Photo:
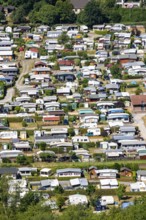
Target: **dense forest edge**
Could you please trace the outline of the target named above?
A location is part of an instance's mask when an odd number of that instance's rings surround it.
[[[146,22],[146,12],[145,1],[142,1],[140,8],[122,8],[115,4],[116,0],[91,0],[79,14],[75,14],[73,10],[73,6],[69,0],[14,0],[16,1],[10,0],[1,0],[0,2],[1,8],[0,15],[0,20],[5,19],[5,14],[1,7],[14,7],[11,14],[9,19],[11,20],[13,24],[23,24],[27,23],[34,24],[45,24],[51,26],[57,24],[74,23],[85,24],[91,27],[96,24],[108,23],[127,22]]]

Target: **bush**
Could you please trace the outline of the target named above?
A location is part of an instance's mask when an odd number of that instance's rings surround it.
[[[96,29],[95,34],[100,35],[104,35],[109,34],[109,31],[105,30],[97,30]]]
[[[26,121],[22,121],[22,125],[23,127],[27,127],[27,125]]]
[[[34,130],[27,130],[27,135],[30,136],[34,135]]]
[[[127,88],[136,88],[140,85],[136,84],[131,84],[127,85]]]

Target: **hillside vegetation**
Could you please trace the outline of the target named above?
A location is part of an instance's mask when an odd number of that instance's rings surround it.
[[[115,0],[91,0],[85,7],[84,11],[81,11],[77,16],[73,10],[73,6],[69,0],[11,0],[1,0],[0,3],[1,5],[6,6],[11,5],[15,7],[15,9],[11,15],[12,20],[14,24],[25,23],[43,24],[52,25],[61,23],[84,23],[90,27],[95,24],[107,23],[128,22],[146,22],[146,12],[145,3],[142,4],[140,8],[125,9],[115,6]],[[0,12],[0,19],[4,19],[4,15],[3,12]]]

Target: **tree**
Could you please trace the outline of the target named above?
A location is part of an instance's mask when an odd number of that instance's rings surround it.
[[[55,194],[61,194],[65,191],[64,190],[60,184],[58,187],[57,185],[54,189]]]
[[[16,160],[16,162],[22,165],[26,165],[29,164],[27,156],[23,155],[19,155]]]
[[[113,65],[110,69],[111,73],[114,78],[122,78],[121,68],[120,68],[119,64],[117,64]]]
[[[112,22],[117,23],[115,22],[120,22],[122,18],[122,16],[118,13],[120,12],[115,9],[108,11],[110,12],[109,16],[109,20]]]
[[[55,4],[57,14],[59,21],[59,23],[74,23],[76,20],[76,16],[73,10],[73,5],[69,2],[71,1],[65,0],[59,0],[56,2],[56,6]]]
[[[14,109],[14,112],[15,110],[18,114],[20,111],[21,107],[20,106],[16,106]]]
[[[46,150],[46,146],[47,146],[46,142],[42,142],[38,144],[40,149],[40,150],[45,151]]]
[[[40,56],[44,56],[48,55],[48,54],[47,50],[43,47],[40,47],[39,50],[39,54]]]
[[[81,63],[80,59],[75,59],[74,62],[76,66],[80,66],[81,64]]]
[[[113,8],[114,8],[116,1],[117,0],[101,0],[101,3],[100,3],[103,8],[109,9],[110,7],[110,9]]]
[[[96,190],[94,185],[93,184],[89,184],[86,190],[88,195],[90,196],[91,195],[95,193],[95,189]]]
[[[22,122],[22,126],[25,127],[27,127],[27,122],[23,120]]]
[[[14,23],[17,24],[23,23],[27,20],[25,19],[26,13],[24,9],[23,5],[21,6],[17,9],[17,10],[13,12],[12,17]]]
[[[69,122],[75,122],[77,119],[77,117],[75,116],[70,116],[69,118]]]
[[[100,8],[100,4],[99,2],[95,0],[90,0],[92,1],[89,1],[86,5],[84,9],[84,11],[82,11],[79,15],[78,20],[82,23],[84,23],[91,28],[92,26],[96,24],[100,24],[105,22],[105,17],[103,13],[102,14],[102,9]]]
[[[119,171],[120,171],[121,165],[118,163],[114,163],[113,168],[118,170]]]
[[[22,212],[26,211],[29,206],[32,205],[36,205],[39,201],[40,200],[38,194],[37,194],[33,192],[29,192],[20,200],[20,204],[19,208],[21,212]]]
[[[82,84],[83,88],[87,87],[88,85],[88,80],[89,79],[85,78],[82,80]]]
[[[138,87],[135,92],[135,95],[139,95],[144,91],[139,87]]]
[[[45,4],[41,5],[41,6],[38,11],[34,10],[30,13],[29,17],[31,22],[34,23],[40,22],[41,23],[49,25],[53,25],[53,24],[57,23],[57,15],[55,6],[48,4]]]
[[[120,201],[122,199],[125,193],[125,186],[123,185],[119,185],[118,189],[116,190],[117,194],[117,195]]]
[[[78,205],[76,206],[69,206],[63,213],[63,215],[61,215],[59,220],[90,220],[88,219],[93,220],[99,220],[99,219],[102,220],[100,219],[108,220],[100,217],[98,218],[98,215],[93,214],[93,210],[92,212],[91,209],[88,208],[83,205]]]
[[[56,156],[54,154],[48,153],[42,153],[41,152],[40,157],[42,160],[43,161],[47,162],[51,162],[56,160]]]
[[[55,62],[55,65],[53,66],[53,70],[60,70],[60,67],[58,62]]]
[[[87,128],[79,128],[79,131],[81,135],[85,135],[87,132]]]
[[[0,179],[0,200],[4,207],[7,207],[8,203],[9,196],[8,189],[9,189],[8,180],[5,176],[2,176]]]
[[[76,134],[75,133],[74,128],[69,128],[68,131],[69,136],[72,137]]]
[[[69,37],[64,31],[58,38],[58,42],[59,44],[63,44],[63,45],[69,42]]]
[[[56,203],[59,209],[59,211],[61,211],[63,206],[65,203],[65,198],[62,196],[58,196],[57,199]]]
[[[47,96],[51,96],[52,94],[52,90],[47,90],[49,89],[45,90],[45,95]]]
[[[0,20],[4,20],[5,18],[5,17],[4,13],[0,11]]]

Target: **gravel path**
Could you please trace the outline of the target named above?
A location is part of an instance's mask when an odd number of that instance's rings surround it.
[[[36,60],[27,59],[29,60],[22,60],[21,63],[22,67],[22,71],[19,76],[17,82],[16,80],[15,87],[18,89],[23,89],[28,87],[29,86],[24,86],[23,83],[23,76],[30,72],[32,68],[35,61]],[[15,91],[13,87],[10,87],[12,88],[7,89],[7,91],[6,95],[3,100],[0,100],[0,104],[4,104],[12,101],[12,99],[15,93]]]
[[[140,132],[142,137],[146,140],[146,128],[144,122],[142,118],[144,117],[142,116],[146,116],[146,114],[144,113],[136,113],[138,114],[133,114],[134,121],[134,125],[139,127]]]

